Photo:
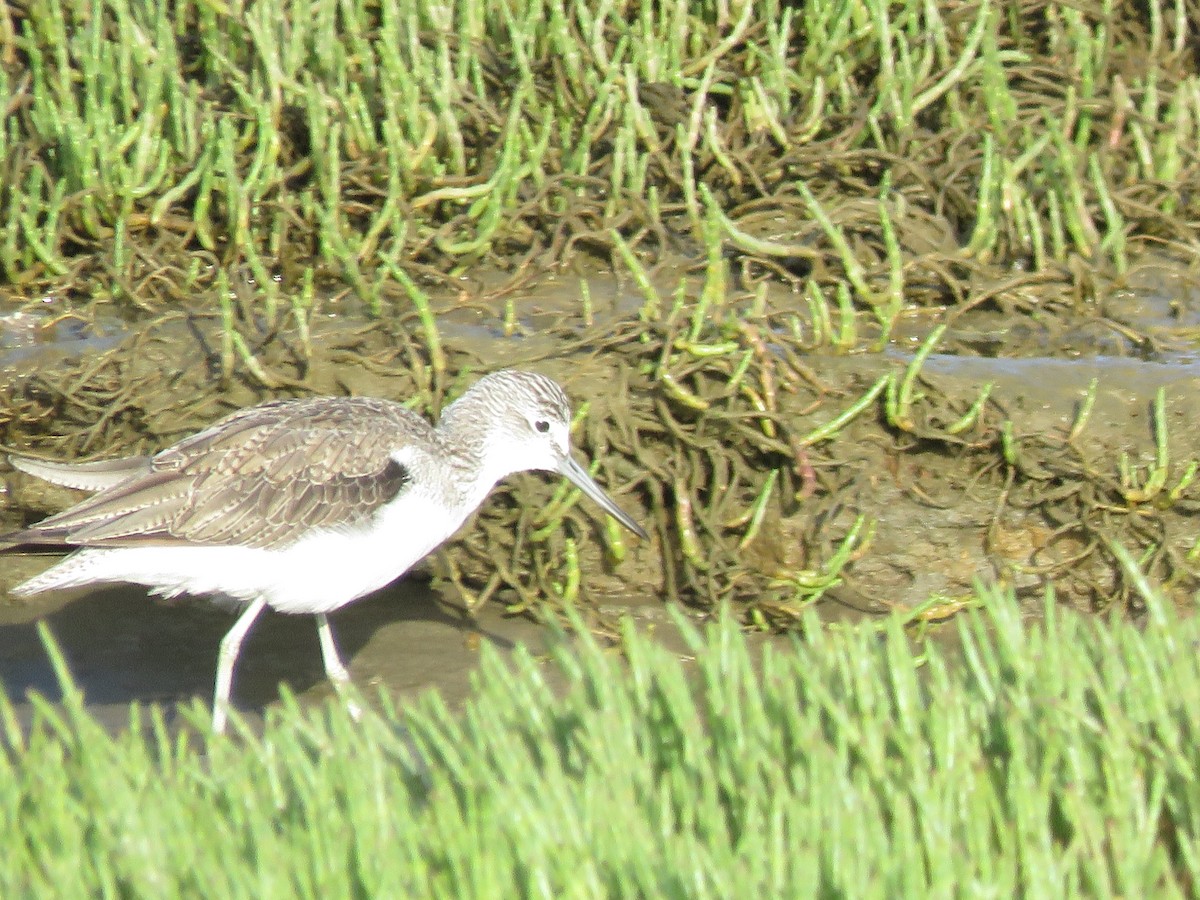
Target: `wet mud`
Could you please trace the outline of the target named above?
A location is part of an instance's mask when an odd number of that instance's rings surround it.
[[[59,339],[23,343],[17,330],[7,346],[0,435],[8,448],[62,459],[122,455],[163,447],[236,408],[274,397],[321,393],[409,397],[430,416],[484,371],[512,366],[538,369],[560,380],[586,413],[575,434],[578,455],[598,462],[597,478],[653,532],[651,542],[616,541],[596,509],[564,505],[555,479],[525,474],[502,486],[470,524],[418,574],[335,615],[334,630],[357,683],[402,697],[435,686],[453,702],[465,694],[482,644],[539,646],[547,636],[533,614],[580,602],[601,634],[629,612],[654,625],[670,600],[703,614],[727,602],[760,628],[787,630],[812,605],[825,618],[855,620],[901,609],[935,625],[971,603],[976,580],[1010,584],[1036,615],[1046,588],[1078,610],[1140,612],[1142,601],[1119,550],[1131,552],[1153,584],[1186,609],[1198,586],[1195,471],[1200,435],[1194,412],[1200,355],[1195,349],[1200,303],[1195,273],[1166,259],[1140,268],[1096,306],[1022,285],[1019,303],[986,302],[936,320],[919,307],[903,314],[885,347],[840,354],[795,340],[796,300],[777,285],[748,299],[740,321],[721,326],[735,353],[676,355],[667,380],[660,362],[681,346],[681,331],[634,321],[642,298],[627,284],[591,275],[558,276],[527,285],[516,315],[505,319],[485,303],[441,300],[438,322],[449,365],[439,373],[414,335],[412,313],[376,321],[341,315],[314,323],[304,354],[288,330],[263,335],[255,351],[262,370],[226,369],[219,322],[178,312],[132,325],[72,323]],[[97,716],[119,728],[132,701],[177,706],[210,696],[217,646],[233,618],[203,603],[160,603],[133,587],[0,602],[0,679],[27,718],[30,690],[54,698],[59,690],[33,623],[48,622]],[[312,620],[272,614],[252,631],[236,672],[236,701],[252,717],[277,698],[280,681],[310,700],[328,697]],[[15,527],[67,506],[81,495],[13,473],[3,474],[3,524]],[[883,395],[816,440],[884,375],[912,372],[913,400],[904,421],[888,411]],[[0,565],[3,593],[54,558],[5,555]],[[564,559],[577,552],[579,594],[564,597]],[[947,326],[936,348],[915,367],[919,348],[937,321]],[[731,370],[750,360],[743,386],[730,388]],[[592,305],[580,314],[582,284]]]

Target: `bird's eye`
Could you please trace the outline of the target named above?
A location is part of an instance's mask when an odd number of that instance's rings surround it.
[[[550,428],[550,423],[546,420],[538,420],[534,422],[534,429],[540,433],[547,433]]]

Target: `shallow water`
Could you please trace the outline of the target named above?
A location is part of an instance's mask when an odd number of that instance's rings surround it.
[[[32,710],[24,698],[33,690],[55,702],[61,698],[60,688],[35,624],[44,619],[60,647],[93,715],[110,730],[126,726],[130,702],[161,704],[170,720],[195,698],[210,702],[220,640],[235,621],[235,613],[199,600],[165,601],[150,599],[140,588],[124,586],[35,597],[23,603],[0,604],[0,681],[16,704],[19,718],[28,722]],[[336,642],[357,686],[371,699],[380,685],[399,700],[434,687],[453,705],[466,696],[484,641],[504,652],[521,643],[536,649],[548,633],[528,617],[506,616],[496,604],[485,605],[474,619],[461,607],[441,600],[422,578],[404,581],[331,615]],[[277,700],[281,681],[306,700],[318,701],[333,694],[323,671],[314,617],[285,615],[267,611],[244,642],[235,675],[234,696],[238,709],[251,720],[259,719],[265,706]]]

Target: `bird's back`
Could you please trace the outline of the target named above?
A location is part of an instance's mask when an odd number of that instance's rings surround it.
[[[6,539],[19,542],[107,548],[164,545],[238,545],[272,550],[288,546],[314,530],[353,527],[372,517],[408,485],[412,474],[393,455],[415,445],[429,445],[435,440],[431,426],[420,416],[397,403],[373,398],[320,397],[272,402],[237,412],[150,458],[148,466],[69,509]]]

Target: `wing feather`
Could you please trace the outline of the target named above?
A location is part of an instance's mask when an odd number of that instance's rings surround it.
[[[11,454],[8,461],[14,468],[54,484],[94,492],[110,487],[132,476],[149,470],[151,460],[147,457],[132,457],[80,463],[62,463]]]
[[[392,455],[432,439],[432,429],[423,418],[397,404],[369,398],[314,398],[270,403],[236,413],[151,458],[148,471],[108,488],[69,509],[5,540],[110,547],[156,544],[237,544],[267,548],[287,546],[315,528],[349,528],[370,518],[412,481],[412,472]]]

